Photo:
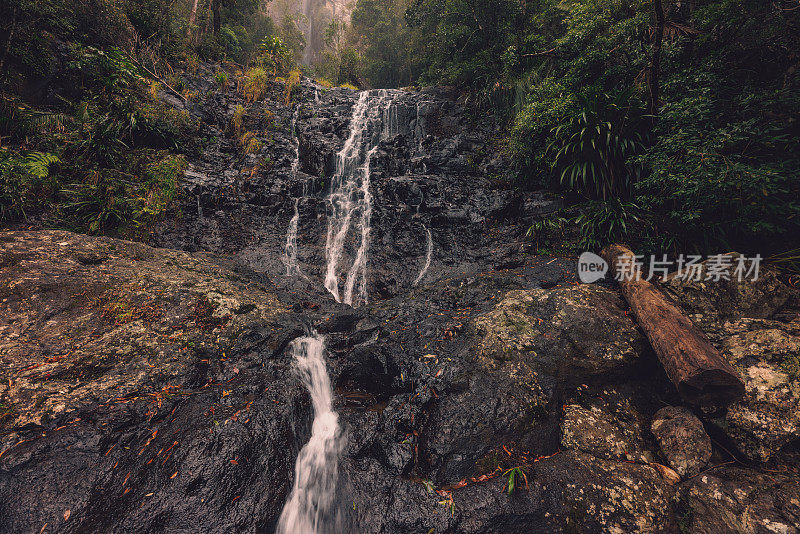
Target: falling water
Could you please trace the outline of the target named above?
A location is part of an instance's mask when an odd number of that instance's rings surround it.
[[[368,247],[371,228],[372,198],[370,191],[370,163],[380,141],[398,133],[399,119],[392,105],[399,91],[375,90],[362,92],[353,109],[350,125],[350,135],[336,158],[336,171],[331,182],[331,192],[328,200],[331,206],[325,251],[327,263],[324,285],[337,301],[352,305],[356,288],[360,301],[367,302],[366,276]],[[344,288],[344,296],[340,296],[339,280],[338,275],[347,235],[355,220],[359,230],[358,248],[351,267],[347,273]]]
[[[293,157],[291,169],[292,173],[296,174],[299,167],[299,138],[296,131],[297,127],[297,121],[300,111],[300,107],[298,106],[293,114],[291,124],[291,135],[293,139]]]
[[[421,282],[430,266],[432,257],[433,247],[433,243],[431,230],[428,228],[426,228],[427,244],[427,248],[425,261],[423,267],[417,277],[413,282],[413,286],[417,286]]]
[[[297,260],[297,237],[299,218],[299,205],[300,197],[294,199],[294,212],[292,217],[289,222],[289,226],[287,231],[286,242],[283,260],[286,267],[286,275],[291,276],[301,274]]]
[[[300,197],[294,199],[294,210],[292,218],[290,219],[286,237],[286,242],[283,259],[286,269],[286,276],[302,275],[297,259],[297,237],[299,218],[299,207]],[[296,133],[296,127],[299,110],[299,106],[293,115],[291,126],[291,134],[294,140],[294,149],[293,158],[291,166],[292,178],[296,177],[299,166],[299,138]],[[306,197],[306,185],[304,181],[302,197]]]
[[[335,503],[339,453],[341,449],[341,434],[339,430],[338,416],[332,409],[332,390],[324,359],[324,339],[317,334],[293,340],[290,348],[298,371],[311,396],[314,413],[311,437],[300,451],[296,463],[293,489],[279,519],[277,534],[323,534],[341,531],[341,518]]]

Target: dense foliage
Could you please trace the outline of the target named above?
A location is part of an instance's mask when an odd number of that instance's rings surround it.
[[[522,187],[567,191],[577,203],[557,218],[580,230],[583,245],[597,248],[610,240],[625,239],[644,253],[737,250],[791,256],[800,235],[800,11],[795,0],[463,0],[356,0],[349,20],[315,16],[312,22],[299,10],[300,3],[286,0],[275,23],[267,15],[267,0],[89,0],[85,2],[11,0],[0,5],[0,72],[3,76],[0,115],[0,218],[21,220],[51,201],[63,225],[94,231],[130,231],[145,224],[175,193],[183,153],[191,151],[194,125],[188,117],[162,104],[158,91],[175,91],[190,99],[178,76],[206,60],[234,62],[242,75],[238,85],[247,102],[262,98],[271,79],[285,79],[288,99],[300,75],[293,67],[300,60],[314,63],[303,68],[323,85],[380,87],[440,84],[455,86],[466,100],[503,124],[499,145],[510,161],[509,175],[497,177]],[[175,173],[153,171],[144,163],[158,160]],[[228,72],[218,72],[219,88],[227,86]],[[312,2],[319,14],[327,7]]]
[[[188,101],[197,96],[183,86],[181,72],[192,72],[200,61],[223,60],[240,64],[242,73],[243,96],[250,101],[261,97],[270,80],[290,74],[296,54],[279,39],[261,0],[90,0],[86,2],[11,0],[0,5],[0,141],[0,222],[19,222],[46,215],[47,224],[93,233],[140,235],[162,216],[170,202],[177,197],[187,155],[197,150],[198,125],[188,114],[164,103],[165,92]],[[218,90],[224,90],[229,81],[228,71],[217,71]]]
[[[353,42],[361,45],[363,75],[368,85],[404,84],[414,82],[456,85],[474,103],[489,108],[508,122],[505,149],[514,164],[516,178],[522,186],[563,188],[586,200],[579,222],[585,242],[596,246],[613,239],[628,239],[645,251],[717,250],[726,248],[773,253],[797,247],[800,230],[800,12],[795,1],[665,0],[448,0],[358,0],[353,20]],[[405,6],[405,16],[399,20],[397,5]],[[611,221],[615,223],[591,224],[587,221]]]

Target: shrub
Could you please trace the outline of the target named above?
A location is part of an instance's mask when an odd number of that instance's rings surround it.
[[[606,200],[612,198],[624,199],[629,197],[635,180],[640,174],[638,165],[630,164],[629,160],[644,147],[640,135],[631,125],[629,106],[630,93],[623,93],[611,98],[605,95],[579,96],[577,109],[566,118],[564,123],[552,129],[548,153],[554,157],[552,167],[556,172],[561,186],[592,198]]]
[[[263,68],[271,71],[273,76],[281,75],[287,72],[294,64],[293,53],[278,36],[273,35],[263,39],[258,48],[256,63]]]
[[[583,213],[574,219],[574,224],[579,228],[580,236],[579,248],[583,250],[598,250],[608,244],[627,240],[629,229],[633,223],[643,223],[642,210],[637,204],[614,198],[607,200],[591,201],[581,206]],[[637,230],[642,233],[642,228]]]
[[[61,191],[64,200],[60,207],[59,218],[70,228],[95,234],[118,233],[134,237],[145,231],[165,213],[169,204],[177,195],[179,181],[186,167],[185,158],[162,153],[156,161],[152,159],[159,154],[149,151],[144,151],[130,157],[129,167],[138,174],[112,169],[102,169],[88,173],[81,182],[71,184]]]
[[[245,71],[242,87],[242,93],[246,101],[250,102],[254,102],[262,98],[266,92],[270,80],[267,71],[262,67],[254,67]]]

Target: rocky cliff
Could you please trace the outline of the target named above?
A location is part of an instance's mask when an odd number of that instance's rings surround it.
[[[323,286],[332,181],[337,177],[336,155],[347,142],[357,93],[343,89],[324,90],[306,81],[295,91],[293,109],[273,98],[247,105],[232,88],[210,92],[211,77],[201,72],[189,81],[206,96],[188,108],[204,121],[205,148],[187,170],[183,200],[152,235],[150,245],[53,231],[2,233],[0,245],[0,532],[273,532],[293,484],[295,459],[311,433],[313,406],[292,362],[290,342],[313,330],[323,336],[342,438],[336,502],[349,531],[369,533],[434,532],[797,532],[800,521],[797,358],[800,336],[797,293],[769,272],[757,283],[699,285],[672,280],[663,286],[738,369],[747,384],[747,397],[724,412],[707,413],[682,404],[614,287],[576,284],[574,258],[525,254],[522,237],[531,220],[556,208],[557,200],[500,187],[490,178],[503,170],[487,144],[492,133],[442,90],[394,94],[389,126],[369,152],[371,218],[366,303],[355,308],[336,301]],[[286,241],[297,204],[297,272],[286,273]],[[360,241],[351,235],[343,246],[344,271],[357,257]]]

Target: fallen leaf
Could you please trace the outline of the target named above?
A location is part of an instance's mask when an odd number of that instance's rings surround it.
[[[71,514],[71,510],[67,509],[64,513],[63,516],[65,521],[67,521],[69,518]]]
[[[670,468],[661,464],[655,463],[650,463],[649,465],[659,472],[662,478],[670,484],[673,485],[679,483],[681,479],[679,474],[677,472]]]

